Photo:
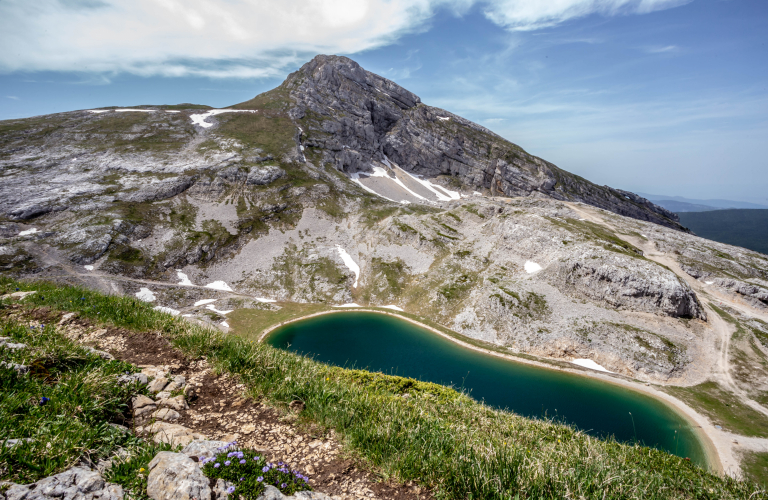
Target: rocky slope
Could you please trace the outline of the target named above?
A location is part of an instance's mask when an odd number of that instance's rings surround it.
[[[226,312],[237,307],[276,310],[294,303],[394,305],[471,337],[506,347],[511,352],[566,359],[590,358],[614,372],[643,379],[687,384],[706,380],[716,363],[718,343],[699,286],[713,289],[764,308],[768,261],[762,254],[707,241],[680,230],[673,215],[632,194],[596,186],[530,155],[487,130],[450,113],[423,105],[417,96],[343,58],[318,56],[276,89],[227,110],[161,107],[78,111],[0,123],[0,268],[7,273],[83,283],[109,292],[134,294],[155,304],[227,328]],[[653,259],[651,252],[672,256],[685,273]]]

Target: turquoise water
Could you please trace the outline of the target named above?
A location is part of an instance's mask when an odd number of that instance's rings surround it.
[[[265,341],[273,346],[310,356],[317,360],[344,367],[365,369],[463,388],[474,398],[494,407],[507,409],[524,416],[538,418],[552,417],[599,437],[611,435],[624,442],[636,441],[685,457],[705,467],[706,461],[701,444],[687,422],[668,406],[653,398],[621,387],[589,378],[519,363],[464,348],[434,333],[406,321],[382,314],[357,312],[345,312],[320,316],[284,326],[269,335]]]

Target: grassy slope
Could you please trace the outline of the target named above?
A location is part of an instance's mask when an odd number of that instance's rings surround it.
[[[689,212],[679,213],[681,224],[691,229],[699,236],[723,243],[744,247],[768,255],[768,210],[752,209],[730,209],[701,212]]]
[[[40,292],[24,300],[29,307],[43,306],[64,310],[73,310],[90,319],[135,329],[160,331],[191,356],[205,355],[216,368],[237,375],[255,397],[262,397],[281,407],[296,398],[305,401],[304,420],[335,429],[346,445],[385,473],[406,481],[414,479],[436,490],[441,498],[707,498],[767,498],[754,484],[715,476],[680,458],[652,449],[595,439],[562,425],[524,418],[483,406],[449,388],[395,377],[350,371],[318,363],[293,354],[198,327],[159,312],[133,298],[108,297],[88,290],[35,283],[0,282],[0,290],[33,289]],[[402,398],[405,391],[412,397]]]
[[[133,455],[125,461],[114,459],[115,466],[106,474],[106,480],[121,485],[140,499],[146,499],[146,476],[139,473],[159,451],[169,450],[171,446],[149,443],[109,424],[122,423],[128,414],[131,397],[146,390],[135,385],[117,385],[117,375],[137,371],[136,367],[120,361],[108,361],[70,341],[53,325],[30,327],[26,322],[5,316],[0,321],[0,337],[9,337],[13,343],[24,343],[26,348],[15,350],[0,348],[0,361],[30,365],[30,375],[18,375],[15,370],[0,366],[0,444],[10,439],[24,439],[22,443],[12,447],[0,445],[0,480],[26,484],[66,470],[85,458],[92,463],[112,457],[121,449]],[[0,301],[0,313],[8,307]]]

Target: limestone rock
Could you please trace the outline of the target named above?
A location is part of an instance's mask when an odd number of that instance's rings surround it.
[[[148,381],[147,375],[142,373],[136,373],[132,374],[128,374],[119,376],[117,381],[119,385],[132,384],[145,385]]]
[[[165,422],[155,422],[145,430],[151,434],[154,434],[153,440],[157,443],[168,443],[175,446],[180,445],[185,446],[191,442],[197,440],[204,440],[208,438],[204,435],[193,431],[193,430],[178,424],[173,424]]]
[[[185,454],[168,452],[159,452],[150,463],[147,486],[147,495],[154,500],[198,500],[211,498],[211,491],[208,478],[204,475],[197,463]]]
[[[18,374],[24,374],[28,373],[29,369],[28,365],[19,364],[11,362],[0,361],[0,367],[3,367],[15,370]]]
[[[149,404],[136,409],[135,407],[134,412],[134,416],[137,417],[150,414],[156,410],[158,407],[154,404]]]
[[[214,456],[219,452],[218,450],[228,444],[227,442],[221,441],[197,440],[199,441],[193,441],[184,448],[181,453],[191,457],[204,457],[209,458]]]
[[[92,347],[86,346],[85,349],[92,354],[96,355],[102,358],[102,359],[111,360],[115,360],[114,356],[109,353],[102,350],[99,350]]]
[[[187,410],[189,407],[183,395],[181,395],[174,397],[170,398],[160,399],[156,404],[161,408],[170,408],[177,411]]]
[[[143,395],[138,395],[132,399],[132,405],[135,410],[146,406],[155,404],[155,401],[148,397]]]
[[[276,166],[265,166],[261,167],[253,167],[247,176],[247,184],[254,185],[267,185],[284,176],[285,176],[285,171]]]
[[[153,393],[157,393],[163,390],[169,383],[167,379],[163,377],[158,377],[149,382],[147,387],[149,391]]]
[[[349,173],[370,171],[372,162],[394,162],[408,172],[432,178],[444,175],[453,177],[468,188],[489,190],[492,195],[508,196],[542,196],[562,200],[581,201],[626,216],[684,230],[677,215],[635,194],[597,185],[562,170],[550,163],[527,153],[521,148],[479,125],[441,109],[423,105],[419,97],[391,81],[363,69],[354,61],[345,57],[320,55],[289,76],[282,86],[290,91],[294,105],[289,114],[295,120],[307,116],[304,144],[324,153],[324,161],[334,164],[338,170]]]
[[[186,386],[186,382],[185,377],[181,375],[178,375],[173,378],[173,380],[164,387],[163,390],[168,392],[172,392],[176,390],[184,388]]]
[[[217,479],[216,483],[213,489],[213,498],[216,500],[226,500],[229,496],[227,489],[235,485],[234,483],[221,479]]]
[[[122,194],[118,198],[124,201],[138,203],[150,201],[157,201],[173,197],[189,189],[194,184],[195,179],[191,177],[184,176],[176,178],[162,181],[153,184],[144,185],[135,191]]]
[[[172,422],[177,420],[182,416],[178,412],[172,409],[168,408],[162,408],[152,413],[151,417],[160,420]]]
[[[29,485],[13,485],[5,492],[6,500],[118,500],[122,500],[124,496],[122,487],[116,484],[106,483],[99,473],[82,467],[74,467],[62,473],[48,477]]]

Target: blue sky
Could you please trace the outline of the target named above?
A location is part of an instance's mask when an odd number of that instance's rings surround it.
[[[278,3],[252,0],[5,0],[0,6],[0,120],[102,106],[194,102],[220,107],[243,101],[278,85],[287,74],[318,53],[344,54],[420,95],[425,103],[444,108],[478,122],[541,157],[598,183],[635,191],[700,198],[725,198],[768,204],[768,2],[760,0],[284,0]]]

